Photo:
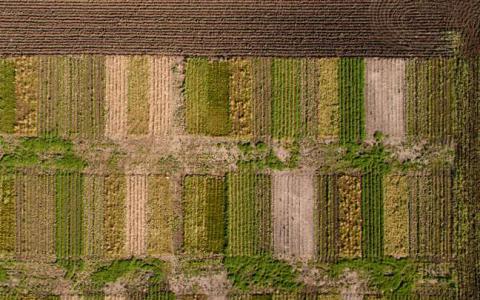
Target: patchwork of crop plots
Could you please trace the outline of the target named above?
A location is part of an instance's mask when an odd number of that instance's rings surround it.
[[[20,1],[0,1],[2,19],[0,27],[0,299],[368,299],[480,299],[480,205],[478,187],[480,180],[480,63],[475,48],[476,5],[427,1],[410,2],[361,0],[354,3],[327,0],[322,3],[275,1],[152,1],[148,3],[125,1]]]

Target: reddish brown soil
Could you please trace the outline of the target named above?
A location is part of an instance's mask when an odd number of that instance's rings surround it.
[[[343,55],[370,56],[403,56],[407,55],[424,56],[445,54],[450,53],[450,43],[445,37],[445,32],[452,28],[465,26],[460,22],[454,22],[451,0],[402,1],[398,0],[364,0],[288,1],[267,0],[263,1],[204,0],[200,1],[172,0],[136,1],[86,1],[28,0],[22,1],[2,0],[0,4],[2,15],[0,37],[0,55],[83,53],[134,54],[148,53],[186,55],[197,55],[334,56]],[[477,24],[475,16],[469,10],[468,14],[470,26]]]

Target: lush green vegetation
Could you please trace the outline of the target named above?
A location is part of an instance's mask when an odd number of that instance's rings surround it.
[[[363,58],[341,58],[338,70],[339,86],[339,97],[340,101],[339,105],[340,115],[340,140],[341,144],[356,143],[362,142],[365,137],[365,119],[364,96],[365,74],[365,66]]]
[[[161,284],[165,279],[165,275],[166,267],[164,262],[157,259],[150,259],[140,260],[134,259],[132,260],[117,260],[110,263],[97,269],[91,276],[92,281],[99,286],[103,286],[107,283],[114,282],[119,279],[130,274],[135,274],[139,275],[142,273],[150,273],[149,284],[156,285]]]
[[[297,272],[287,263],[273,258],[269,256],[254,256],[250,257],[226,257],[224,263],[228,273],[228,278],[232,281],[234,286],[240,290],[247,291],[266,289],[274,288],[279,291],[293,291],[298,290],[301,286],[297,279]]]
[[[383,172],[374,167],[365,172],[362,176],[362,210],[362,257],[369,259],[380,259],[383,257],[384,247],[384,231],[383,224],[384,220],[383,191]]]
[[[224,178],[212,176],[194,175],[185,177],[184,186],[183,205],[185,218],[184,219],[184,246],[187,251],[191,253],[220,253],[224,251],[225,237],[225,220],[224,215],[225,213],[226,191]]]
[[[252,143],[249,142],[237,144],[242,154],[241,160],[237,162],[237,165],[242,166],[253,166],[259,170],[262,170],[268,168],[270,169],[281,170],[289,168],[296,168],[298,165],[300,157],[300,146],[298,141],[294,140],[286,145],[286,149],[290,154],[288,158],[285,162],[280,160],[276,155],[274,149],[268,146],[262,142]]]
[[[270,198],[271,184],[271,179],[269,175],[258,173],[255,167],[251,165],[242,165],[237,172],[229,173],[227,179],[228,187],[227,240],[227,254],[235,256],[240,255],[258,255],[270,252],[271,248],[271,202]]]
[[[383,295],[407,296],[411,294],[415,282],[419,277],[417,266],[409,260],[403,259],[399,260],[391,258],[387,258],[377,262],[373,262],[366,260],[345,260],[331,266],[330,271],[330,275],[337,278],[344,270],[348,269],[354,271],[360,271],[369,278],[371,284],[385,294]]]
[[[289,58],[287,59],[280,58],[273,59],[271,68],[272,72],[272,137],[277,138],[296,138],[301,136],[303,127],[302,123],[301,78],[302,75],[301,60]]]
[[[195,134],[201,134],[217,136],[222,136],[230,134],[232,130],[230,115],[229,87],[230,75],[230,70],[228,62],[216,60],[211,61],[206,58],[188,58],[186,65],[185,85],[186,101],[186,128],[188,133]]]
[[[49,168],[53,168],[67,170],[81,170],[86,166],[86,162],[76,155],[74,151],[72,142],[58,138],[21,138],[17,142],[10,144],[2,143],[4,144],[3,148],[4,154],[0,159],[0,166],[5,167],[27,167],[31,166]]]
[[[0,133],[13,133],[15,128],[16,112],[15,110],[16,106],[15,83],[15,65],[13,60],[5,59],[0,59]]]

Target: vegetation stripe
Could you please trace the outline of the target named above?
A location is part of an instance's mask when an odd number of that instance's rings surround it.
[[[15,78],[15,64],[13,60],[9,59],[0,59],[0,133],[13,133],[15,127],[16,113]]]

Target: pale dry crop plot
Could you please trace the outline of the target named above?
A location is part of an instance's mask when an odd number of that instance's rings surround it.
[[[338,68],[339,58],[323,58],[319,60],[320,69],[319,76],[319,82],[320,88],[319,87],[318,119],[319,123],[318,134],[320,139],[333,139],[338,137],[339,131],[339,120],[338,79]]]
[[[105,64],[106,66],[106,89],[105,93],[106,101],[106,124],[105,135],[112,139],[120,139],[126,137],[127,133],[127,115],[128,77],[127,73],[128,67],[128,56],[107,56]]]
[[[274,252],[277,256],[285,258],[301,258],[306,259],[313,258],[315,254],[314,223],[314,213],[315,177],[311,174],[282,171],[273,174],[272,191],[273,219],[273,236]]]
[[[368,137],[371,139],[376,131],[380,131],[391,138],[391,140],[402,140],[405,134],[405,59],[392,59],[366,58],[366,85],[365,89],[366,97],[366,129]]]
[[[139,256],[145,255],[146,251],[146,232],[145,234],[146,226],[146,206],[148,194],[147,193],[147,175],[127,175],[126,215],[126,247],[128,255]]]
[[[175,100],[180,96],[180,87],[179,76],[180,68],[182,63],[180,57],[160,56],[152,56],[150,64],[150,74],[149,78],[150,82],[149,101],[150,108],[149,117],[149,134],[155,136],[162,136],[170,134],[172,126]]]

